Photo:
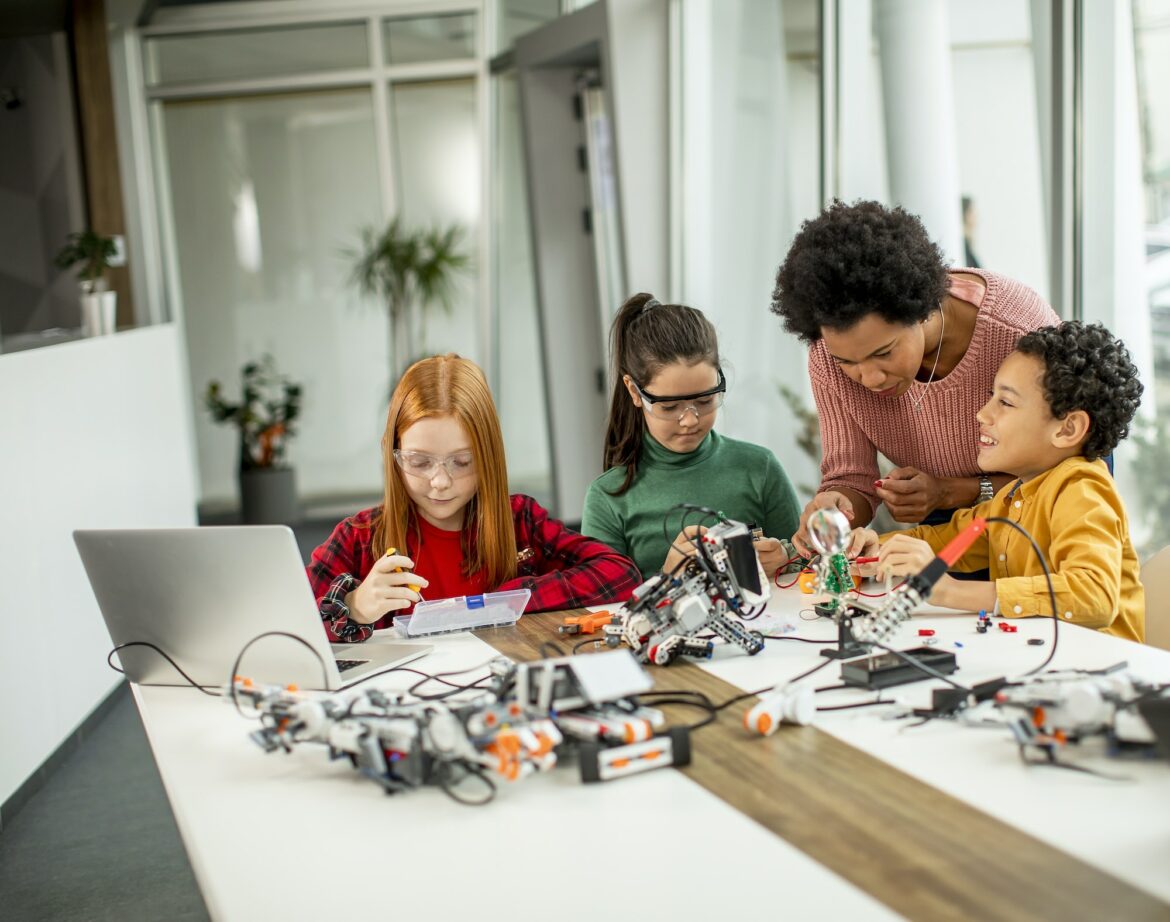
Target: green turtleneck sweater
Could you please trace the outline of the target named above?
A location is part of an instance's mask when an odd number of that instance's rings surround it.
[[[645,577],[659,571],[680,528],[683,510],[674,510],[667,518],[664,538],[664,518],[675,503],[686,502],[710,507],[735,520],[762,527],[767,538],[790,538],[799,528],[800,507],[793,487],[775,455],[765,447],[728,438],[711,431],[693,452],[678,453],[665,448],[646,432],[636,476],[629,490],[619,496],[610,495],[624,483],[626,468],[612,467],[591,484],[585,497],[581,533],[599,540],[632,559]],[[692,512],[686,524],[700,524],[700,515]]]

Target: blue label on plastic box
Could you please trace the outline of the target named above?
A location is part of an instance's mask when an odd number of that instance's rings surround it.
[[[484,608],[484,595],[466,596],[466,607],[469,609]]]

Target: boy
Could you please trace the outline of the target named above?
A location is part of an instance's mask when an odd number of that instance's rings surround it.
[[[878,564],[861,568],[865,573],[916,574],[974,518],[1008,517],[1030,532],[1049,564],[1060,619],[1140,642],[1144,640],[1144,592],[1139,580],[1139,564],[1129,536],[1127,517],[1114,481],[1103,460],[1127,434],[1143,389],[1125,346],[1101,326],[1068,322],[1024,335],[999,368],[990,398],[976,416],[980,426],[979,467],[988,472],[1007,472],[1017,477],[990,500],[957,512],[947,525],[919,527],[881,537],[868,528],[855,530],[853,548],[858,555],[879,554]],[[989,568],[991,581],[962,581],[946,575],[934,586],[931,603],[961,610],[994,610],[1005,617],[1052,616],[1051,604],[1042,567],[1025,536],[1004,523],[992,523],[953,569],[967,571]]]

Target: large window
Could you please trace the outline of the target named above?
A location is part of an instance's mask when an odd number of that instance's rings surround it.
[[[849,201],[866,197],[902,206],[919,215],[956,266],[973,264],[1022,281],[1048,297],[1049,267],[1039,100],[1047,98],[1049,79],[1033,52],[1030,0],[913,0],[895,5],[854,0],[838,22],[839,114],[835,145],[836,183],[827,191]]]
[[[475,269],[460,281],[450,314],[433,305],[412,325],[414,355],[452,351],[485,362],[487,325],[479,323],[479,261],[482,220],[479,3],[462,10],[448,4],[442,15],[355,17],[344,21],[292,24],[233,19],[181,31],[153,26],[144,38],[144,71],[159,170],[163,232],[173,276],[169,282],[173,313],[185,324],[191,389],[198,400],[209,380],[218,379],[234,395],[241,365],[270,352],[283,372],[304,385],[304,411],[292,452],[302,494],[312,497],[372,496],[381,492],[380,443],[389,391],[395,382],[386,306],[358,296],[350,280],[361,228],[383,226],[396,215],[412,230],[458,224]],[[228,501],[235,491],[235,433],[214,425],[195,407],[203,501]]]
[[[728,397],[720,418],[720,431],[771,447],[797,484],[815,484],[818,461],[800,451],[792,432],[799,423],[781,402],[777,387],[784,386],[809,398],[803,346],[782,331],[780,322],[767,311],[775,273],[799,224],[820,210],[818,3],[813,0],[682,0],[677,73],[681,82],[681,122],[676,159],[681,167],[676,197],[681,213],[681,251],[675,255],[678,290],[672,297],[704,311],[717,326],[729,383]]]

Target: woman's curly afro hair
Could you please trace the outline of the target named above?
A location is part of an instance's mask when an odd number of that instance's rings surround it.
[[[1125,345],[1101,325],[1069,321],[1061,324],[1042,328],[1021,337],[1015,351],[1040,359],[1045,367],[1042,386],[1053,416],[1059,419],[1076,410],[1084,410],[1090,418],[1090,431],[1081,452],[1091,461],[1108,455],[1129,434],[1129,426],[1140,404],[1143,386],[1138,379],[1138,372]]]
[[[899,207],[889,208],[875,201],[859,201],[849,205],[836,199],[821,215],[804,223],[777,274],[771,310],[783,319],[785,329],[811,344],[821,338],[821,329],[847,330],[870,313],[876,313],[889,323],[908,326],[926,319],[940,304],[947,291],[946,259],[941,249],[932,242],[919,218]]]

